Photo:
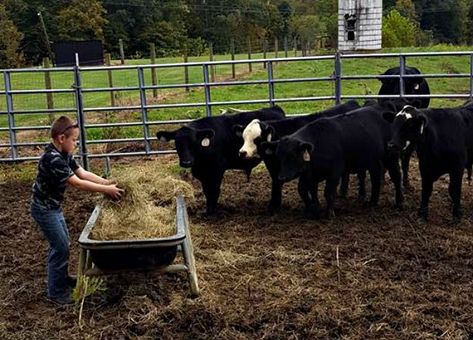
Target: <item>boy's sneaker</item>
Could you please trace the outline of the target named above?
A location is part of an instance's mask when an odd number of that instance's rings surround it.
[[[61,305],[70,305],[74,303],[74,301],[69,294],[68,296],[60,297],[47,297],[48,300],[56,304]]]
[[[73,288],[76,287],[77,281],[77,280],[76,276],[71,276],[70,274],[67,278],[67,284],[68,286]]]

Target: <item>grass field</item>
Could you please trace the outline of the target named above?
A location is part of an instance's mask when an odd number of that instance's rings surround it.
[[[333,60],[323,61],[279,62],[274,68],[274,79],[318,77],[331,76],[334,66]],[[417,67],[424,73],[470,73],[470,56],[464,57],[437,57],[407,58],[407,65]],[[334,93],[333,82],[310,82],[275,84],[275,99],[295,97],[330,96]],[[217,86],[211,88],[211,100],[216,101],[268,99],[268,84],[255,85]],[[342,68],[342,75],[380,74],[388,68],[397,66],[399,62],[398,58],[381,58],[377,59],[343,59]],[[157,99],[153,97],[152,91],[147,91],[148,104],[188,103],[203,103],[205,99],[203,88],[194,88],[187,92],[183,89],[173,89],[159,90]],[[188,108],[166,108],[149,111],[149,120],[188,118],[197,118],[205,115],[205,106]],[[469,93],[470,79],[447,79],[428,79],[432,93],[442,94],[449,93]],[[11,80],[13,90],[44,89],[44,73],[12,73]],[[378,80],[343,80],[342,85],[342,94],[347,95],[377,94],[380,84]],[[107,120],[112,122],[141,121],[141,112],[131,110],[127,112],[89,112],[86,116],[86,122],[104,122],[107,115]],[[46,94],[14,94],[13,98],[14,110],[47,109]],[[279,103],[289,114],[314,112],[334,103],[330,101]],[[107,71],[83,71],[81,76],[84,89],[109,87]],[[158,85],[184,84],[184,69],[180,67],[157,69]],[[249,73],[247,64],[236,65],[237,80],[267,80],[267,73],[262,64],[253,64],[253,71]],[[137,70],[131,70],[113,70],[113,87],[138,86]],[[109,91],[83,94],[85,108],[106,107],[112,105]],[[428,48],[408,48],[383,50],[383,52],[406,52],[467,51],[472,49],[467,46],[449,46],[441,45]],[[16,126],[48,125],[48,114],[23,114],[15,116]],[[116,105],[124,106],[139,105],[140,99],[139,91],[115,91]],[[53,89],[70,89],[73,82],[73,72],[52,72]],[[53,95],[55,108],[75,108],[75,102],[73,93]],[[217,81],[231,80],[232,74],[231,66],[217,65],[216,70]],[[115,137],[141,137],[142,127],[121,128]],[[189,83],[203,82],[203,71],[200,67],[189,67]],[[101,129],[87,129],[88,139],[99,139],[110,134]],[[430,106],[453,106],[460,101],[433,99]],[[23,141],[40,141],[47,138],[43,133],[33,136],[29,132]],[[163,58],[156,61],[161,64],[182,62],[182,58]],[[144,65],[150,62],[145,59],[125,61],[127,65]],[[0,127],[8,127],[6,114],[0,114]],[[251,109],[266,105],[231,105],[236,108]],[[6,111],[5,95],[0,95],[0,111]],[[148,68],[145,72],[145,84],[151,85],[151,72]],[[215,60],[230,60],[229,55],[216,55]],[[208,56],[190,58],[190,61],[206,61]],[[0,140],[7,140],[9,135],[5,132],[0,132]],[[218,115],[220,107],[214,106],[213,113]],[[235,59],[246,59],[248,55],[242,54]],[[262,54],[253,54],[253,59],[262,58]],[[0,81],[0,89],[5,85]],[[288,56],[294,56],[293,50]],[[268,54],[268,59],[275,54]],[[20,133],[19,141],[23,140]],[[279,56],[285,55],[280,52]]]

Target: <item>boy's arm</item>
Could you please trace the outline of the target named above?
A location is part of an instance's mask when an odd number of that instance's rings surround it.
[[[89,181],[94,183],[106,185],[111,184],[111,182],[93,173],[86,170],[79,166],[74,172],[80,179]]]
[[[68,184],[73,186],[81,190],[104,193],[110,196],[115,199],[119,199],[124,191],[124,190],[119,188],[114,184],[101,184],[90,181],[86,179],[82,179],[75,175],[72,175],[67,181]]]

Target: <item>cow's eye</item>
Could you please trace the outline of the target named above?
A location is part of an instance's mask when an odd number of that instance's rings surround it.
[[[254,139],[254,143],[257,144],[261,143],[262,138],[261,137],[257,137]]]

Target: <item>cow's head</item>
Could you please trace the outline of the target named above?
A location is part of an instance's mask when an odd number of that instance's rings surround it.
[[[162,141],[166,141],[175,140],[176,147],[178,154],[181,167],[192,167],[196,157],[201,156],[209,155],[213,149],[215,132],[211,129],[198,129],[185,126],[177,130],[171,132],[165,131],[161,131],[157,132],[157,138]]]
[[[383,117],[387,120],[392,123],[392,135],[391,139],[388,143],[388,149],[391,151],[398,152],[408,147],[410,143],[418,142],[422,137],[428,124],[428,117],[421,111],[412,106],[406,105],[402,110],[397,113],[390,112],[384,112]]]
[[[243,131],[242,135],[244,142],[243,146],[239,149],[239,154],[241,158],[251,158],[258,157],[263,154],[261,153],[260,146],[262,142],[271,142],[274,135],[274,128],[270,125],[257,119],[255,119],[249,123]]]
[[[296,138],[285,136],[278,141],[272,142],[265,142],[261,143],[261,150],[267,154],[274,154],[278,159],[280,167],[279,176],[279,180],[287,182],[300,176],[305,170],[312,160],[314,147],[311,143],[304,142]]]
[[[419,77],[412,77],[404,78],[403,82],[404,84],[404,93],[409,95],[420,94],[418,95],[431,94],[426,80],[421,75],[420,71],[418,69],[411,67],[406,67],[405,74],[410,75],[419,75]],[[392,95],[400,93],[400,82],[398,77],[394,77],[392,78],[378,78],[382,84],[378,94],[381,95]],[[428,98],[406,98],[407,103],[412,106],[419,108],[427,107],[429,102]],[[399,75],[400,71],[399,66],[386,71],[381,75]],[[388,100],[394,100],[392,99],[380,98],[377,102],[382,103]]]

